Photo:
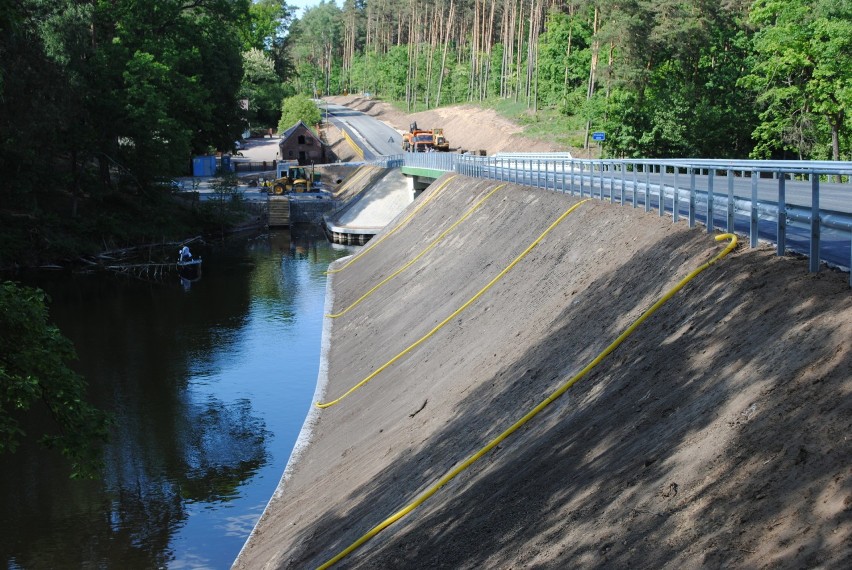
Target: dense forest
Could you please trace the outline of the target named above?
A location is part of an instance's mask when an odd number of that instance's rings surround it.
[[[168,177],[188,174],[193,155],[230,150],[251,122],[273,123],[277,120],[289,69],[284,49],[287,27],[292,19],[292,9],[280,2],[237,0],[0,0],[0,221],[0,268],[70,259],[82,252],[186,236],[220,225],[222,216],[208,208],[180,209],[168,195],[175,190]]]
[[[401,103],[409,112],[462,102],[513,102],[531,116],[544,111],[572,119],[586,145],[589,130],[606,130],[605,152],[613,156],[672,156],[849,159],[852,119],[847,111],[852,97],[852,0],[364,0],[322,1],[295,19],[295,10],[280,0],[110,0],[0,0],[0,174],[4,176],[3,198],[18,199],[36,185],[59,185],[78,195],[92,188],[111,189],[122,174],[144,187],[162,173],[185,173],[192,154],[229,149],[245,128],[277,126],[284,96],[367,93]]]
[[[410,111],[463,102],[489,102],[508,99],[524,104],[531,114],[546,108],[575,119],[586,146],[590,129],[607,131],[606,151],[613,156],[672,156],[849,159],[852,90],[852,4],[850,0],[345,0],[342,7],[326,1],[307,11],[293,26],[291,58],[296,70],[296,88],[321,93],[364,92],[403,102]]]

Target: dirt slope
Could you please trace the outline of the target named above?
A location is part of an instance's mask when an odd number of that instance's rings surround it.
[[[488,155],[503,151],[543,152],[571,150],[556,145],[523,137],[521,128],[490,109],[484,109],[470,105],[457,105],[411,114],[402,113],[387,103],[358,96],[337,96],[325,98],[335,104],[344,105],[372,116],[401,132],[407,132],[412,121],[416,123],[422,128],[442,127],[453,151],[464,150],[476,151],[481,149],[486,151]]]
[[[594,371],[548,409],[415,510],[342,561],[339,568],[806,568],[852,567],[852,298],[846,273],[809,274],[802,258],[777,258],[770,248],[741,248],[691,282]],[[722,248],[707,234],[634,209],[593,201],[583,204],[486,293],[434,335],[335,406],[320,411],[310,443],[271,502],[235,568],[309,568],[323,563],[411,500],[538,403],[595,356],[667,289]],[[331,325],[325,399],[336,398],[418,339],[480,290],[578,199],[508,184],[407,270]],[[340,311],[419,252],[497,183],[457,177],[412,219],[332,279],[334,311]]]

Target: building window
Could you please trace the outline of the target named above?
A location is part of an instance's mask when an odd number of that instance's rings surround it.
[[[303,135],[299,135],[298,138],[298,144],[300,144],[304,145],[305,143],[305,138]]]

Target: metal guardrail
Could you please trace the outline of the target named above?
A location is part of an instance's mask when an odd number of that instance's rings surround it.
[[[592,160],[518,153],[502,154],[489,157],[442,153],[405,153],[382,159],[390,167],[407,166],[457,172],[464,175],[512,182],[582,196],[587,196],[656,211],[662,216],[669,214],[675,223],[685,216],[690,228],[702,222],[710,233],[716,228],[749,236],[750,247],[756,247],[760,238],[775,243],[778,256],[789,250],[808,255],[810,272],[818,272],[822,258],[839,268],[852,269],[852,162],[677,159]]]
[[[438,152],[406,152],[398,155],[393,155],[392,158],[401,160],[404,166],[423,168],[436,170],[451,171],[455,170],[457,157],[462,156],[456,153]]]
[[[516,159],[531,160],[535,159],[552,160],[570,160],[574,158],[570,152],[543,152],[525,153],[499,152],[492,155],[494,158],[505,159]]]

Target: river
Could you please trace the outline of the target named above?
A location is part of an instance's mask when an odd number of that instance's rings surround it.
[[[286,232],[193,247],[193,254],[203,257],[203,276],[195,283],[181,283],[176,275],[154,283],[99,275],[40,279],[38,283],[51,297],[50,318],[75,345],[79,359],[73,366],[87,378],[92,402],[116,416],[103,474],[97,481],[72,481],[61,457],[32,445],[23,446],[13,455],[0,456],[0,558],[8,569],[79,568],[151,569],[156,568],[229,568],[275,489],[311,402],[318,372],[326,277],[324,272],[330,262],[351,253],[351,249],[330,244],[311,228],[296,237]]]

